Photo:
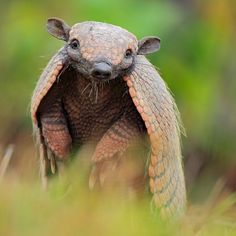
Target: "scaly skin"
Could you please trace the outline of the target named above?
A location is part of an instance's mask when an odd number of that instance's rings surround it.
[[[96,147],[92,159],[94,166],[89,183],[91,188],[103,173],[105,163],[122,156],[134,140],[149,135],[151,147],[151,154],[148,172],[150,179],[150,189],[153,194],[154,201],[163,216],[167,216],[180,214],[185,210],[186,194],[182,164],[178,110],[165,84],[157,72],[143,55],[156,50],[158,40],[152,37],[138,41],[134,35],[119,27],[97,22],[86,22],[75,25],[71,28],[62,21],[57,19],[52,19],[48,24],[49,33],[68,42],[51,60],[42,74],[36,86],[31,103],[31,113],[35,131],[40,145],[41,173],[43,183],[46,187],[48,172],[57,172],[57,160],[65,160],[69,155],[72,148],[90,142],[96,143]],[[107,80],[92,73],[98,62],[105,68],[111,68]],[[127,50],[131,51],[133,56],[127,55]]]
[[[48,146],[58,158],[62,159],[67,157],[69,153],[71,145],[83,144],[89,142],[98,142],[93,160],[96,162],[101,159],[104,159],[113,156],[116,152],[124,152],[130,140],[141,135],[145,131],[144,124],[131,99],[128,95],[126,83],[122,79],[112,81],[101,86],[101,84],[92,85],[91,82],[79,75],[78,76],[74,70],[61,76],[59,84],[55,83],[45,97],[38,108],[38,114],[42,127],[42,134]],[[115,92],[111,89],[116,87]]]
[[[184,177],[181,162],[180,136],[178,111],[174,102],[164,82],[150,63],[143,56],[139,56],[137,60],[135,68],[131,75],[126,77],[125,78],[129,87],[129,92],[137,109],[145,123],[151,142],[151,155],[149,167],[150,187],[151,192],[154,194],[154,200],[157,207],[161,209],[161,214],[167,216],[183,212],[185,206],[186,196]]]

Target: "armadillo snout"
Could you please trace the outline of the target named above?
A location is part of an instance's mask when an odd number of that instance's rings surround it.
[[[94,77],[100,79],[109,79],[111,77],[112,71],[112,66],[105,62],[98,62],[100,63],[95,63],[92,69],[91,74]]]

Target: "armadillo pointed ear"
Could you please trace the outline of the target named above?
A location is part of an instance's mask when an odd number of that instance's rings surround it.
[[[47,31],[53,36],[61,40],[68,41],[69,37],[70,26],[69,26],[62,20],[58,18],[49,18],[47,22]]]
[[[138,50],[137,54],[142,55],[144,55],[152,53],[158,51],[160,48],[160,40],[161,42],[160,38],[153,36],[149,36],[151,37],[147,37],[140,39],[142,40],[139,40],[138,46]]]

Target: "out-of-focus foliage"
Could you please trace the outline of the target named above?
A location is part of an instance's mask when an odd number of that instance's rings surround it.
[[[108,236],[112,235],[116,236],[125,235],[136,236],[134,235],[144,236],[148,235],[153,236],[159,235],[164,236],[183,236],[205,235],[223,236],[221,235],[233,236],[236,234],[235,209],[233,207],[236,202],[236,198],[231,196],[215,206],[212,205],[212,200],[200,207],[195,206],[189,209],[186,216],[180,221],[163,221],[153,214],[150,214],[150,208],[149,199],[137,199],[126,193],[120,191],[108,192],[103,193],[94,191],[92,192],[87,190],[81,181],[82,176],[78,172],[73,166],[68,173],[67,179],[61,182],[55,181],[48,192],[42,192],[38,184],[33,185],[26,182],[15,180],[8,180],[1,184],[0,207],[0,235],[21,236],[35,236],[40,235],[49,236],[53,235],[60,236],[94,235]],[[80,180],[76,179],[80,176]]]
[[[52,37],[45,31],[45,25],[47,18],[54,16],[62,18],[69,24],[88,20],[92,20],[112,23],[128,29],[140,38],[147,35],[157,35],[162,39],[160,52],[149,57],[153,64],[159,68],[160,72],[172,91],[178,105],[187,134],[187,138],[183,138],[183,152],[185,159],[186,177],[191,200],[201,200],[209,195],[212,188],[219,179],[225,178],[227,187],[231,190],[236,189],[235,177],[236,163],[235,159],[236,151],[235,141],[236,137],[236,49],[235,45],[236,37],[236,1],[230,0],[121,0],[114,1],[104,0],[59,0],[41,1],[11,0],[7,1],[1,0],[0,5],[0,107],[0,160],[8,144],[15,143],[15,149],[9,169],[8,175],[12,177],[10,184],[14,186],[14,179],[18,178],[26,180],[28,184],[37,179],[36,156],[32,139],[31,123],[29,113],[29,106],[31,95],[38,77],[46,64],[54,53],[64,44]],[[34,186],[31,194],[29,186],[23,187],[22,191],[26,191],[25,196],[19,189],[21,185],[17,184],[17,191],[12,186],[9,193],[3,195],[0,207],[0,212],[5,211],[10,215],[14,209],[16,213],[14,220],[22,217],[25,221],[19,222],[17,227],[27,227],[26,223],[31,224],[29,216],[35,212],[26,207],[26,213],[19,213],[23,208],[20,203],[29,196],[30,201],[34,201],[34,195],[39,194]],[[59,200],[54,205],[52,200],[47,201],[39,196],[37,200],[39,205],[56,211]],[[118,221],[116,227],[120,227],[122,213],[130,214],[126,210],[117,213]],[[66,218],[55,216],[59,223],[66,222]],[[137,224],[135,205],[131,215]],[[75,200],[71,203],[79,212],[79,204]],[[54,213],[46,209],[45,213],[55,217]],[[72,211],[68,217],[76,217],[76,213]],[[2,217],[0,213],[0,235],[2,227]],[[67,210],[60,206],[60,210],[63,214]],[[103,214],[97,207],[96,214]],[[104,219],[108,220],[110,215],[105,215]],[[145,213],[141,219],[145,220]],[[40,210],[39,206],[35,207]]]

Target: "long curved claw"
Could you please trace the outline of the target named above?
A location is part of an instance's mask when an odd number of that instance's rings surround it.
[[[102,162],[95,163],[93,167],[92,168],[89,179],[89,188],[92,189],[94,188],[97,183],[102,187],[104,186],[105,182],[108,177],[110,173],[114,172],[114,171],[117,167],[119,160],[113,158],[112,160],[100,161]]]
[[[39,147],[40,159],[40,176],[43,190],[47,190],[48,186],[48,173],[50,166],[50,161],[48,160],[45,147],[43,143],[41,143]]]
[[[50,162],[50,166],[52,174],[56,174],[58,168],[57,167],[57,163],[55,157],[55,156],[51,150],[47,149],[47,156]]]

